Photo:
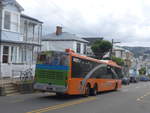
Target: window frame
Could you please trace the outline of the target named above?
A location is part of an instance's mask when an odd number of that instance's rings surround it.
[[[9,58],[10,54],[9,56],[10,48],[10,46],[4,45],[2,49],[3,49],[2,58],[2,63],[4,64],[8,64],[9,62]],[[4,47],[8,47],[8,53],[6,54],[4,54]],[[7,62],[4,62],[4,56],[7,56]]]
[[[6,31],[19,33],[20,31],[20,13],[19,12],[15,12],[10,10],[4,9],[2,12],[2,30]],[[6,29],[4,28],[5,18],[5,12],[10,12],[10,29]],[[13,21],[12,20],[13,14],[18,15],[17,18],[18,16],[17,26],[18,24],[17,30],[15,30],[17,31],[13,30],[12,25]]]
[[[77,42],[76,45],[76,51],[77,53],[81,53],[81,43]]]
[[[87,45],[85,43],[83,46],[83,53],[86,54],[87,54]]]
[[[71,70],[71,78],[83,78],[87,75],[82,74],[86,72],[86,71],[82,69],[83,62],[87,62],[88,60],[88,64],[91,64],[90,69],[89,67],[90,70],[86,73],[89,73],[91,70],[91,66],[92,66],[92,69],[98,65],[103,64],[101,63],[95,62],[90,60],[84,59],[74,56],[72,56],[71,63],[72,61]],[[93,72],[91,77],[89,78],[102,79],[109,79],[113,80],[114,79],[118,79],[118,76],[114,74],[112,70],[113,68],[113,67],[107,64],[106,65],[101,67]],[[102,73],[104,72],[99,72],[97,71],[101,69],[102,69],[104,70],[105,68],[105,72],[104,73],[106,74],[97,75],[93,75],[98,73]],[[72,67],[78,65],[80,66],[77,66],[78,68]],[[80,70],[74,70],[74,68],[77,69],[79,68]],[[74,65],[74,63],[75,59],[76,61]]]

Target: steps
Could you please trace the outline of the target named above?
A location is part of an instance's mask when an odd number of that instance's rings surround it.
[[[19,94],[19,93],[16,87],[13,83],[6,83],[5,85],[4,83],[5,90],[5,94],[8,95],[12,95]]]

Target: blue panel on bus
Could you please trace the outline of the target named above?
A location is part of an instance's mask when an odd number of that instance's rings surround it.
[[[41,64],[37,64],[36,67],[36,69],[42,69],[55,70],[69,70],[69,66],[55,65]]]

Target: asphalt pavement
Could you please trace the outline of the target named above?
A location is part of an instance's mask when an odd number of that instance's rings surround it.
[[[72,96],[58,97],[51,93],[39,93],[29,94],[17,95],[13,95],[2,97],[0,97],[0,113],[150,113],[150,82],[140,82],[135,84],[131,84],[128,86],[123,86],[120,90],[116,91],[101,93],[97,96],[84,97],[80,96]]]

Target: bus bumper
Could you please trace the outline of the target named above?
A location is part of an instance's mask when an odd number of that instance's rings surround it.
[[[50,92],[57,92],[64,93],[68,90],[67,89],[65,86],[57,85],[52,85],[40,83],[35,83],[34,86],[35,91],[36,90]]]

